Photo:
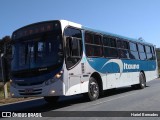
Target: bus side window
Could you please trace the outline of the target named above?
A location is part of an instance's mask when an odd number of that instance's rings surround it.
[[[141,44],[138,44],[138,48],[139,54],[141,60],[146,60],[146,54],[144,48],[145,47]]]
[[[147,57],[147,60],[152,60],[153,56],[152,58],[151,47],[149,46],[145,46],[146,53]]]
[[[81,30],[80,30],[73,28],[69,27],[65,29],[66,43],[66,50],[65,48],[66,52],[66,62],[67,68],[70,68],[77,64],[80,60],[82,56],[82,41]]]
[[[67,63],[68,67],[72,67],[74,65],[81,59],[82,49],[81,45],[82,43],[81,39],[69,37],[67,37],[66,42],[66,49],[67,55],[66,53]]]
[[[80,44],[81,44],[81,40],[80,40],[76,38],[74,38],[68,37],[67,40],[68,45],[69,55],[71,57],[80,57],[81,53],[81,49]]]
[[[87,57],[102,57],[103,56],[102,52],[103,54],[102,45],[101,35],[99,34],[86,31],[85,34],[85,43],[86,53]]]
[[[117,45],[119,57],[123,59],[129,59],[129,53],[128,46],[128,42],[121,39],[117,40]]]
[[[92,45],[93,41],[93,34],[86,32],[85,35],[85,42],[87,43],[91,43]]]
[[[130,59],[139,59],[139,56],[137,47],[136,43],[130,42],[129,43],[129,50],[130,48],[129,55]]]
[[[155,51],[153,46],[151,47],[152,55],[152,60],[155,60]]]
[[[105,57],[109,58],[107,57],[112,58],[117,58],[118,57],[118,53],[116,47],[116,39],[109,37],[111,36],[105,36],[104,34],[103,38],[103,42],[104,52],[104,57]]]

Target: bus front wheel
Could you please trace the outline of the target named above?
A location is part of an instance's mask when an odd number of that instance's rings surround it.
[[[44,100],[49,103],[53,103],[54,104],[55,102],[56,104],[59,98],[59,96],[46,96],[45,95]]]
[[[93,77],[91,77],[89,81],[88,89],[88,93],[85,94],[85,98],[86,96],[90,101],[94,101],[94,100],[98,99],[99,95],[99,86],[95,78]]]

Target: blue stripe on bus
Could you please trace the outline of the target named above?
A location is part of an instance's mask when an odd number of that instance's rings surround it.
[[[137,72],[142,70],[145,71],[152,71],[156,70],[156,61],[152,60],[148,61],[136,60],[130,60],[114,59],[98,58],[87,58],[87,60],[92,68],[93,68],[97,71],[101,73],[112,73],[129,72]]]

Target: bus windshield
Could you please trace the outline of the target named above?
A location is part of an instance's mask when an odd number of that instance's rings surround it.
[[[61,36],[59,35],[50,35],[43,37],[39,37],[31,39],[15,42],[13,46],[13,55],[12,66],[11,70],[14,71],[26,70],[31,69],[41,68],[48,67],[60,64],[64,60],[61,58],[63,58]]]

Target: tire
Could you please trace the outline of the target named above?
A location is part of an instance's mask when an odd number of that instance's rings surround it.
[[[140,84],[139,82],[138,86],[139,89],[144,89],[146,86],[146,80],[144,75],[141,71],[139,77]]]
[[[99,98],[99,94],[100,94],[99,90],[99,86],[95,78],[91,77],[89,81],[88,89],[88,93],[83,95],[86,97],[91,101],[93,101]]]
[[[44,99],[46,102],[51,103],[53,104],[58,102],[59,96],[45,96]]]

